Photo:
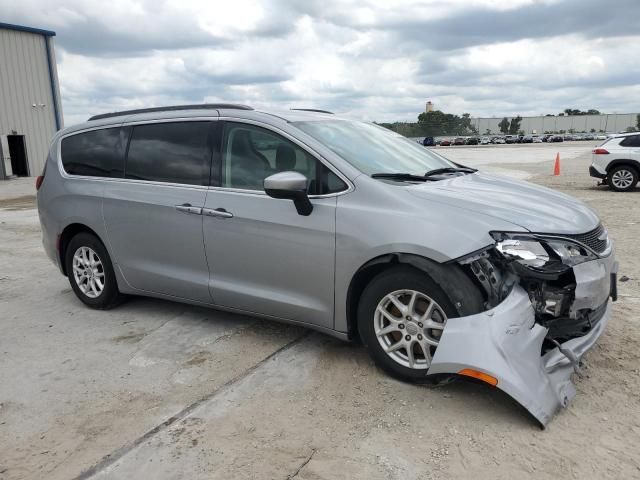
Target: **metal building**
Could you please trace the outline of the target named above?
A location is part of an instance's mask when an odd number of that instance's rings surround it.
[[[51,138],[63,125],[53,39],[55,32],[11,24],[0,23],[0,179],[12,176],[38,176],[43,168]]]
[[[616,133],[624,131],[629,127],[636,127],[638,113],[628,113],[624,114],[611,114],[568,116],[544,116],[522,117],[520,128],[526,134],[559,133],[580,133],[584,132],[605,133]],[[472,123],[480,134],[500,134],[499,124],[503,117],[496,118],[471,118]],[[505,117],[509,120],[514,117]]]

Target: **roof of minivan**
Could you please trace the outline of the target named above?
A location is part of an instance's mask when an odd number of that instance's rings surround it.
[[[65,134],[84,129],[121,124],[125,122],[139,122],[159,120],[190,118],[210,118],[228,117],[261,120],[268,123],[308,121],[334,119],[346,119],[337,115],[317,111],[303,110],[281,110],[277,109],[269,110],[264,109],[256,110],[249,108],[237,108],[227,104],[218,108],[212,108],[213,106],[207,105],[200,108],[196,105],[188,106],[183,109],[176,107],[169,107],[165,109],[144,109],[131,111],[117,112],[103,116],[97,115],[86,122],[74,125],[64,129],[60,134]],[[228,105],[233,108],[223,108]]]
[[[615,134],[610,135],[610,137],[618,138],[636,135],[640,134],[640,132],[636,131],[632,132],[627,132]]]

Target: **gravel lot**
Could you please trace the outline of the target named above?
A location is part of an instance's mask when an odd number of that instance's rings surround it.
[[[621,282],[614,317],[600,342],[587,356],[583,377],[575,379],[579,395],[543,431],[505,395],[482,385],[462,382],[435,388],[413,386],[394,381],[375,368],[363,348],[315,333],[267,321],[151,299],[133,298],[115,310],[103,313],[87,309],[75,298],[67,282],[44,255],[34,201],[33,178],[0,183],[0,479],[134,478],[379,479],[508,479],[532,476],[541,479],[574,478],[640,478],[640,264],[637,243],[640,236],[640,189],[626,194],[609,192],[587,176],[591,142],[437,149],[454,160],[547,185],[583,199],[598,211],[617,243]],[[562,157],[562,177],[551,176],[556,150]]]

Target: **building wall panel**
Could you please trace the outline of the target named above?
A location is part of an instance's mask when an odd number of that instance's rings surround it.
[[[13,134],[24,135],[28,158],[30,175],[37,175],[42,171],[51,139],[56,131],[54,100],[50,83],[46,44],[48,40],[46,36],[33,33],[0,28],[0,135],[4,136]],[[3,152],[4,157],[8,157],[8,152]]]

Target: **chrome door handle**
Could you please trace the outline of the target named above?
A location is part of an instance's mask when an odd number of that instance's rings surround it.
[[[202,213],[206,216],[222,218],[232,218],[233,214],[232,213],[227,211],[226,209],[222,208],[213,209],[203,208]]]
[[[186,204],[176,205],[175,207],[177,211],[184,213],[194,214],[198,215],[202,215],[202,213],[203,209],[201,207],[197,207],[193,206],[189,203],[184,203]]]

